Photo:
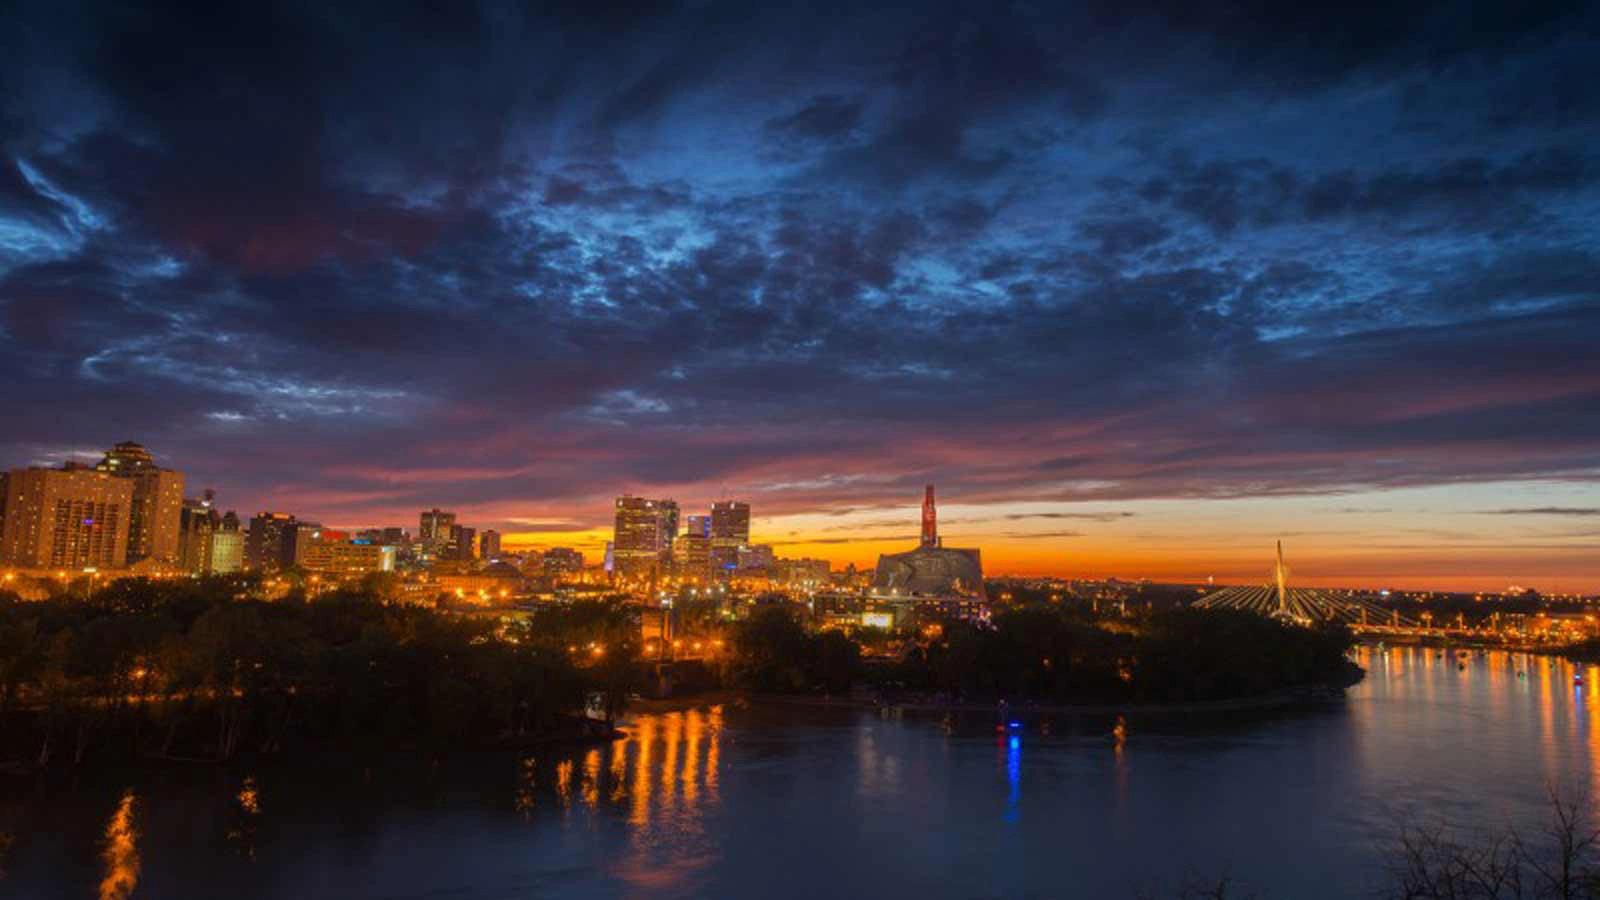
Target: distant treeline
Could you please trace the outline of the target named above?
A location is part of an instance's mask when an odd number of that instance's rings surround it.
[[[0,754],[11,761],[41,764],[99,754],[112,758],[130,753],[220,759],[244,751],[271,752],[296,744],[349,740],[401,745],[462,746],[572,734],[589,691],[604,691],[613,708],[625,697],[633,671],[626,661],[637,628],[619,603],[581,604],[542,611],[531,624],[507,626],[497,621],[380,602],[371,592],[338,591],[307,601],[260,601],[247,577],[172,581],[120,580],[83,599],[25,603],[0,595]],[[612,647],[609,657],[572,651],[592,643]]]
[[[1100,703],[1175,703],[1255,697],[1285,688],[1316,685],[1347,685],[1361,673],[1346,657],[1355,640],[1348,628],[1337,624],[1302,627],[1244,612],[1174,608],[1131,619],[1101,618],[1056,605],[1044,604],[996,612],[991,628],[950,621],[905,646],[891,662],[864,663],[861,643],[836,632],[808,633],[793,614],[776,607],[758,611],[737,631],[732,675],[739,685],[764,690],[826,690],[837,694],[864,682],[883,688],[937,693],[949,698],[1013,698],[1065,704]],[[857,637],[871,645],[887,638],[867,632]]]
[[[136,755],[213,759],[339,742],[370,742],[383,746],[464,747],[583,734],[582,706],[597,693],[614,713],[642,680],[637,612],[618,599],[542,607],[517,621],[385,602],[377,584],[267,602],[248,576],[195,580],[120,579],[85,597],[27,603],[0,593],[0,762],[34,764]],[[1247,698],[1290,687],[1348,682],[1355,667],[1345,659],[1354,639],[1341,625],[1305,628],[1240,612],[1170,609],[1122,619],[1048,603],[1006,607],[988,628],[958,621],[931,624],[907,636],[865,629],[852,635],[806,628],[802,606],[773,601],[734,626],[686,609],[680,624],[689,633],[731,638],[714,675],[729,685],[767,692],[848,692],[854,689],[932,693],[951,700],[1013,699],[1057,703],[1166,703]]]

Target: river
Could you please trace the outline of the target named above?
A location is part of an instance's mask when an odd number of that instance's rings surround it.
[[[1521,654],[1475,653],[1461,662],[1430,648],[1360,648],[1357,656],[1369,674],[1343,701],[1291,712],[1219,715],[1026,716],[1016,737],[994,734],[994,719],[732,702],[630,717],[627,738],[609,746],[542,753],[453,755],[437,761],[397,755],[368,760],[328,758],[310,765],[160,766],[0,785],[0,898],[476,898],[656,896],[679,897],[1094,897],[1171,896],[1183,881],[1221,876],[1265,898],[1367,897],[1384,879],[1384,848],[1405,816],[1468,830],[1543,824],[1550,785],[1586,802],[1600,779],[1600,700],[1572,676],[1600,685],[1600,671]]]

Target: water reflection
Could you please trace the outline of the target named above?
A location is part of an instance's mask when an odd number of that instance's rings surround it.
[[[520,759],[512,795],[512,808],[529,821],[540,802],[541,790],[553,794],[559,808],[568,816],[615,810],[624,814],[626,822],[638,833],[647,833],[653,824],[668,821],[681,828],[687,818],[699,816],[718,802],[724,709],[719,705],[710,708],[641,716],[625,725],[625,735],[613,744],[585,749],[577,756],[553,755],[544,760],[531,756]]]
[[[136,797],[131,789],[124,792],[106,828],[102,856],[105,872],[99,887],[99,897],[103,900],[125,900],[131,896],[138,882],[141,864],[137,843],[138,835],[135,820]]]
[[[537,776],[537,760],[530,756],[519,760],[519,775],[513,795],[514,809],[523,816],[524,821],[529,821],[536,806]]]
[[[1021,789],[1021,738],[1017,735],[1011,735],[1005,739],[1005,771],[1008,788],[1006,808],[1004,818],[1009,823],[1015,824],[1018,820]]]
[[[1379,703],[1352,702],[1349,708],[1357,722],[1371,729],[1361,747],[1370,754],[1368,765],[1377,776],[1404,769],[1396,761],[1408,753],[1433,760],[1441,772],[1475,773],[1476,786],[1512,807],[1510,784],[1548,785],[1573,798],[1591,798],[1600,784],[1600,728],[1592,714],[1598,703],[1594,686],[1600,670],[1561,659],[1520,653],[1403,646],[1385,647],[1361,646],[1355,660],[1369,671],[1366,681],[1349,692],[1352,700],[1372,699]],[[1442,796],[1443,788],[1429,783],[1426,787],[1408,785],[1393,792],[1397,805],[1421,805],[1430,791]],[[1409,711],[1404,721],[1395,720],[1390,711],[1398,706]],[[1465,807],[1465,798],[1451,798],[1451,802]]]
[[[254,776],[245,776],[235,796],[227,834],[227,842],[248,858],[255,859],[257,825],[261,812],[259,790]]]
[[[556,790],[562,806],[567,809],[570,805],[572,790],[573,766],[573,760],[567,759],[559,762],[556,771]]]
[[[623,881],[645,892],[682,891],[715,859],[713,844],[706,836],[705,820],[717,810],[724,709],[719,704],[708,709],[643,716],[627,727],[628,736],[612,747],[613,798],[621,799],[620,788],[627,785],[626,821],[630,827],[628,850],[613,871]]]
[[[396,754],[324,770],[254,760],[228,777],[188,768],[29,794],[14,801],[21,821],[49,826],[19,829],[0,894],[20,896],[193,897],[288,900],[309,896],[820,896],[848,884],[851,896],[1053,896],[1068,871],[1081,896],[1162,895],[1183,876],[1236,870],[1261,895],[1309,900],[1373,895],[1397,814],[1416,813],[1468,829],[1537,831],[1544,821],[1546,784],[1584,798],[1600,783],[1600,670],[1526,655],[1367,647],[1356,654],[1370,674],[1339,703],[1214,718],[1138,712],[1018,717],[1015,732],[996,734],[989,714],[905,715],[760,703],[638,715],[623,724],[627,736],[608,744],[438,758]],[[0,831],[12,824],[0,793]]]

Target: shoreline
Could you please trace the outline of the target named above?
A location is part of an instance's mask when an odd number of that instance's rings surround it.
[[[1306,685],[1248,697],[1177,703],[1118,703],[1072,704],[1034,703],[1025,700],[1009,703],[1007,709],[1011,715],[1043,714],[1099,716],[1127,714],[1203,714],[1260,711],[1339,702],[1343,700],[1348,686],[1322,685]],[[871,698],[817,697],[775,694],[751,694],[751,701],[771,704],[866,710],[883,709],[898,711],[938,713],[995,713],[999,703],[980,703],[968,701],[953,703],[879,701]]]
[[[1216,700],[1158,703],[1093,703],[1075,704],[1039,703],[1023,699],[1007,702],[1010,715],[1042,714],[1099,716],[1125,714],[1203,714],[1259,711],[1342,702],[1348,689],[1365,679],[1367,672],[1353,665],[1344,681],[1299,685],[1250,696]],[[668,713],[726,703],[808,707],[826,709],[879,710],[926,713],[996,713],[1000,698],[990,701],[937,702],[911,696],[903,700],[853,694],[834,696],[771,693],[723,689],[680,697],[631,701],[626,715]]]
[[[29,779],[94,772],[129,765],[159,769],[175,768],[192,769],[257,764],[265,762],[292,764],[307,760],[334,761],[351,764],[383,757],[435,758],[483,753],[522,753],[564,748],[580,748],[613,743],[627,736],[619,727],[621,719],[612,721],[607,731],[573,717],[574,730],[447,746],[421,741],[397,741],[371,736],[350,740],[294,741],[275,751],[244,750],[227,757],[195,756],[138,752],[112,757],[96,754],[79,763],[58,758],[42,766],[30,759],[0,759],[0,779]]]
[[[1374,634],[1358,634],[1357,639],[1359,644],[1371,647],[1382,645],[1393,647],[1425,647],[1433,649],[1459,649],[1506,652],[1565,659],[1570,661],[1587,663],[1600,662],[1600,655],[1593,660],[1568,655],[1574,645],[1553,646],[1536,644],[1530,645],[1510,645],[1498,642],[1443,636],[1423,636],[1417,637]]]

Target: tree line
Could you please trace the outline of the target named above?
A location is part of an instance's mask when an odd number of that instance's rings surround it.
[[[1346,656],[1355,643],[1349,628],[1336,623],[1306,627],[1241,611],[1171,608],[1129,619],[1096,616],[1082,609],[1043,603],[1000,610],[987,625],[953,620],[935,624],[907,642],[889,661],[867,662],[862,644],[881,643],[884,637],[868,629],[849,637],[837,631],[809,632],[796,611],[778,606],[759,609],[736,629],[731,677],[737,685],[767,691],[825,691],[838,694],[860,684],[971,699],[1006,697],[1058,703],[1179,703],[1247,698],[1294,686],[1350,684],[1361,672]]]
[[[26,604],[0,594],[0,750],[7,759],[43,765],[98,753],[225,759],[245,750],[270,753],[290,746],[335,741],[462,745],[543,738],[575,733],[586,695],[603,691],[609,709],[619,708],[631,687],[632,670],[626,663],[635,630],[627,610],[615,601],[535,612],[532,622],[512,623],[384,602],[361,589],[337,590],[309,599],[261,601],[249,576],[173,581],[119,580],[85,597]],[[590,646],[609,646],[612,655],[593,654]]]

